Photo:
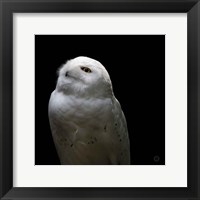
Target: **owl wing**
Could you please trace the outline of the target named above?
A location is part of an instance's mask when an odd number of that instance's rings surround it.
[[[112,110],[114,122],[114,129],[113,133],[115,134],[115,136],[113,135],[113,139],[114,137],[117,136],[116,148],[118,148],[115,150],[119,152],[115,153],[118,155],[116,164],[126,165],[130,164],[130,145],[129,141],[128,130],[126,120],[123,112],[121,108],[120,104],[116,98],[114,96],[113,101],[113,110]]]

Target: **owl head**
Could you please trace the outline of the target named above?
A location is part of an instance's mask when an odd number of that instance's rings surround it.
[[[66,62],[58,71],[58,77],[56,89],[57,90],[66,94],[67,95],[73,95],[83,97],[108,97],[112,95],[113,95],[112,86],[112,84],[108,73],[103,65],[99,62],[98,61],[88,57],[79,56]]]

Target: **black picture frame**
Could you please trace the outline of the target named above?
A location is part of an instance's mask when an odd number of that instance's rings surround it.
[[[200,109],[200,31],[200,2],[197,0],[147,0],[93,0],[57,0],[0,0],[0,91],[0,180],[0,197],[5,200],[8,199],[73,199],[89,198],[94,199],[123,199],[127,198],[136,199],[146,199],[179,200],[195,200],[200,199]],[[13,109],[13,43],[13,13],[30,13],[45,13],[74,12],[99,12],[103,13],[116,12],[122,12],[129,13],[133,12],[142,13],[187,13],[188,32],[187,30],[188,38],[188,99],[187,97],[188,105],[188,188],[26,188],[28,187],[19,188],[13,187]]]

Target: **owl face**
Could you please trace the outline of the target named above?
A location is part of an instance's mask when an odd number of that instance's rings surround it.
[[[102,95],[112,89],[110,78],[108,73],[101,63],[93,59],[86,57],[77,57],[77,58],[70,60],[64,65],[62,67],[59,71],[59,75],[57,85],[57,89],[67,94],[79,95],[83,95],[96,94]]]

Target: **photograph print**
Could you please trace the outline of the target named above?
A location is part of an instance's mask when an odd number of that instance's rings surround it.
[[[165,165],[165,35],[35,35],[35,165]]]

